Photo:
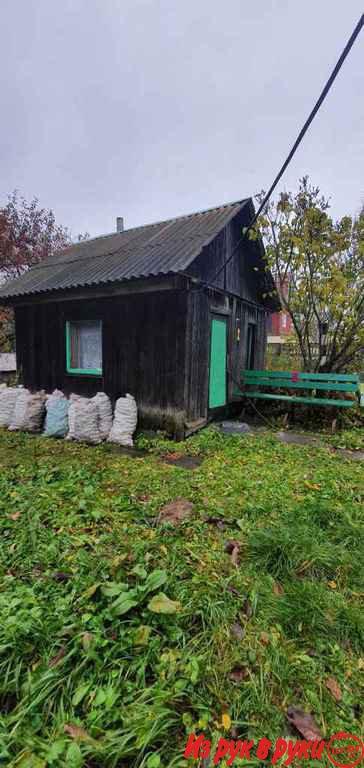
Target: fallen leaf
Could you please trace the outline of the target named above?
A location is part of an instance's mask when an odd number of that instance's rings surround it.
[[[221,722],[223,727],[225,730],[229,730],[231,726],[231,719],[228,713],[224,713],[222,716]]]
[[[238,540],[231,539],[231,540],[226,541],[224,549],[228,554],[232,554],[233,550],[240,547],[240,542],[236,541]]]
[[[71,574],[63,572],[55,572],[52,577],[55,581],[60,582],[65,582],[71,579]]]
[[[342,693],[340,687],[338,683],[333,677],[329,677],[325,682],[325,684],[327,688],[330,692],[333,697],[337,702],[341,701],[342,697]]]
[[[280,596],[285,593],[284,592],[282,585],[277,582],[274,582],[273,587],[273,592],[276,596]]]
[[[21,516],[21,512],[19,511],[12,514],[8,515],[9,519],[16,521]]]
[[[95,594],[101,583],[97,582],[84,591],[81,596],[84,599],[88,599],[90,598]]]
[[[336,589],[337,587],[337,583],[335,581],[331,580],[332,581],[328,581],[328,586],[332,589]]]
[[[304,484],[308,489],[313,490],[321,490],[321,485],[317,483],[312,483],[308,481],[305,481]]]
[[[66,647],[62,646],[57,654],[50,660],[49,664],[49,668],[52,668],[58,665],[59,662],[61,661],[65,654],[65,648]]]
[[[174,451],[176,452],[170,452],[163,455],[162,454],[162,458],[164,458],[178,460],[182,458],[183,458],[184,454],[180,452]]]
[[[181,603],[178,601],[174,601],[169,598],[163,593],[159,593],[152,598],[147,607],[151,611],[155,613],[168,614],[173,614],[181,610]]]
[[[97,742],[86,732],[86,730],[79,726],[71,724],[64,724],[64,732],[71,736],[71,738],[75,739],[76,741],[87,742],[97,746]]]
[[[91,632],[84,632],[82,635],[82,645],[85,651],[87,652],[92,644],[93,636]]]
[[[146,625],[140,625],[137,629],[134,636],[134,645],[139,646],[143,646],[147,644],[149,639],[152,628]]]
[[[212,516],[208,516],[210,517],[205,518],[204,522],[208,524],[215,525],[218,529],[222,530],[225,528],[225,524],[222,518],[220,517]]]
[[[248,598],[244,600],[242,609],[247,619],[251,618],[253,614],[253,608],[250,600]]]
[[[240,592],[234,586],[230,585],[228,585],[227,588],[227,590],[235,596],[241,598],[242,596]]]
[[[231,554],[231,560],[232,564],[236,567],[238,567],[239,563],[239,554],[240,548],[235,546]]]
[[[304,711],[292,706],[287,709],[287,719],[306,740],[320,740],[323,738],[320,730],[313,717],[310,713],[305,713]]]
[[[236,540],[231,539],[227,541],[225,545],[225,551],[230,555],[232,564],[237,567],[239,563],[239,555],[241,544]]]
[[[230,628],[231,633],[236,639],[241,640],[244,638],[244,634],[245,634],[243,627],[237,622],[236,622],[231,625],[231,630]]]
[[[177,525],[181,523],[186,519],[190,517],[194,507],[193,503],[183,498],[179,498],[162,507],[157,518],[157,524],[167,522],[173,525]]]
[[[247,668],[242,666],[236,665],[231,671],[229,674],[229,679],[233,681],[233,682],[240,683],[247,679],[249,676],[249,672]]]
[[[114,557],[111,561],[111,565],[113,570],[114,570],[118,569],[121,564],[128,558],[128,553],[123,553]]]

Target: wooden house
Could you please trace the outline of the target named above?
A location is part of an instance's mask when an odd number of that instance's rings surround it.
[[[114,399],[128,392],[136,396],[141,424],[166,427],[180,437],[207,423],[211,416],[224,414],[234,400],[233,389],[241,368],[264,368],[268,315],[277,308],[277,300],[272,298],[273,282],[264,262],[264,250],[261,241],[246,240],[238,245],[254,211],[251,198],[158,223],[124,230],[118,218],[118,232],[78,243],[36,265],[22,276],[1,287],[0,303],[15,307],[17,369],[22,383],[30,389],[51,391],[56,388],[89,396],[102,389]]]

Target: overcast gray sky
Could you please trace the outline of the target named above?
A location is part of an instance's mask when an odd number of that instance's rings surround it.
[[[124,215],[127,227],[198,210],[252,195],[270,184],[362,12],[363,0],[252,0],[38,0],[3,0],[1,6],[2,28],[0,62],[2,116],[0,124],[1,150],[0,203],[16,187],[28,198],[36,195],[44,206],[54,208],[58,222],[68,226],[74,235],[86,231],[93,235],[114,230],[116,215]],[[334,86],[284,178],[283,187],[291,190],[305,172],[331,197],[335,216],[357,211],[364,197],[364,35],[362,31]]]

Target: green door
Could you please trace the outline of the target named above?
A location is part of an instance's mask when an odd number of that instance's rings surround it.
[[[223,407],[226,403],[226,359],[227,337],[227,324],[225,319],[221,318],[213,318],[211,325],[210,371],[209,372],[209,408]]]

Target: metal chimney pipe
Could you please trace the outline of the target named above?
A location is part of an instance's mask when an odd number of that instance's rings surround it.
[[[123,217],[119,217],[119,215],[116,219],[116,229],[117,233],[119,233],[123,232],[124,228],[124,221]]]

